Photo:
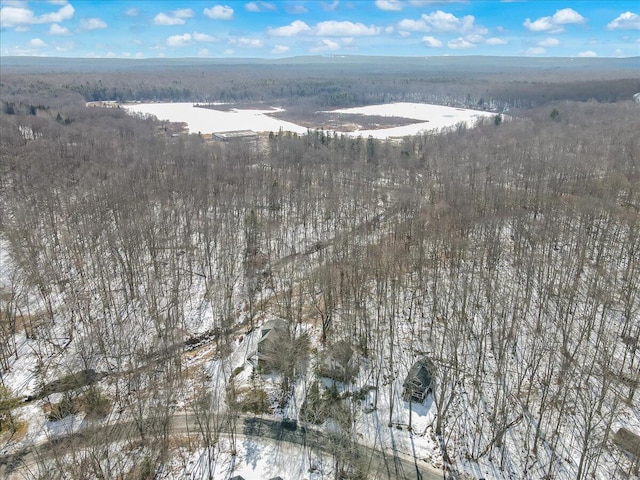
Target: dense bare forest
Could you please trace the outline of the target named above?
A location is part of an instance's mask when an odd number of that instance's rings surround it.
[[[0,230],[2,273],[0,296],[0,427],[16,437],[34,411],[54,422],[83,412],[90,427],[53,445],[23,445],[22,454],[34,452],[24,478],[170,478],[169,464],[200,448],[206,452],[210,476],[224,438],[235,449],[244,415],[269,414],[289,408],[299,388],[304,399],[296,420],[325,428],[338,439],[328,448],[335,478],[371,478],[384,475],[361,452],[361,426],[379,414],[381,427],[430,438],[438,448],[431,460],[453,474],[493,478],[628,478],[638,473],[639,458],[613,439],[622,426],[639,430],[638,391],[640,360],[640,107],[631,100],[640,83],[630,72],[587,75],[574,81],[539,71],[539,80],[491,82],[491,74],[425,77],[407,73],[364,83],[311,71],[283,82],[287,68],[262,80],[237,80],[246,66],[233,66],[220,73],[190,71],[185,79],[148,72],[3,73],[0,160]],[[391,141],[351,138],[316,131],[302,137],[275,131],[254,146],[206,143],[197,135],[168,138],[158,134],[156,120],[128,117],[122,109],[86,108],[84,102],[96,99],[279,100],[328,107],[402,100],[485,105],[509,115],[476,126]],[[397,400],[407,371],[422,356],[433,365],[433,390],[428,403],[433,421],[420,432],[412,423],[412,401]],[[234,363],[238,350],[272,318],[284,320],[287,332],[242,382],[250,367]],[[177,410],[195,417],[194,429],[178,441],[172,430]],[[319,367],[328,354],[341,365],[339,379]],[[17,389],[19,370],[31,373]],[[397,420],[403,409],[410,413],[407,423]],[[273,375],[275,388],[263,387]],[[307,449],[328,450],[310,442]],[[13,441],[7,432],[3,449]]]

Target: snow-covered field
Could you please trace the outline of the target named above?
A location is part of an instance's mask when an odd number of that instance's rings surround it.
[[[420,120],[420,122],[405,126],[374,130],[365,130],[353,132],[353,135],[371,136],[381,139],[392,137],[415,135],[424,131],[431,131],[449,128],[463,122],[472,127],[480,118],[494,116],[494,113],[437,105],[414,103],[391,103],[393,104],[375,105],[363,107],[334,110],[334,113],[354,114],[403,117],[411,119]]]
[[[190,133],[211,133],[238,130],[251,130],[259,132],[276,132],[281,129],[297,133],[306,133],[308,128],[271,117],[267,114],[283,110],[274,108],[261,110],[234,109],[225,111],[195,107],[193,103],[148,103],[126,105],[125,107],[129,112],[145,115],[152,115],[161,120],[176,122],[186,122]],[[493,113],[437,105],[413,103],[394,103],[388,104],[338,110],[333,111],[338,113],[403,117],[418,120],[414,124],[397,127],[374,130],[359,130],[352,132],[336,132],[352,136],[370,136],[381,139],[419,134],[424,131],[439,130],[452,127],[463,121],[469,126],[473,126],[481,117],[492,117]]]
[[[187,122],[190,133],[210,133],[239,130],[270,131],[278,132],[280,128],[297,133],[307,133],[307,128],[268,116],[267,113],[274,113],[281,110],[276,109],[252,110],[243,109],[239,110],[235,109],[227,111],[195,107],[193,103],[149,103],[147,104],[133,104],[124,106],[129,112],[145,115],[152,115],[161,120],[167,120],[173,122]]]

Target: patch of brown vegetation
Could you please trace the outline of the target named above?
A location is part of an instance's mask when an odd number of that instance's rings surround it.
[[[227,112],[234,110],[261,110],[275,107],[269,106],[262,102],[240,102],[242,103],[208,104],[194,104],[194,108],[201,108],[220,111]]]
[[[423,122],[418,120],[402,117],[373,115],[351,114],[319,111],[315,112],[291,110],[269,113],[266,115],[279,119],[297,124],[312,129],[322,129],[332,131],[353,132],[359,130],[373,130],[391,128],[409,125]]]
[[[13,322],[12,330],[16,333],[26,331],[32,331],[42,323],[45,317],[44,315],[25,315],[17,314],[11,317],[6,314],[6,312],[0,311],[0,325],[5,324],[11,325],[11,322]]]
[[[5,431],[0,434],[0,443],[7,444],[13,442],[18,442],[23,439],[26,435],[28,431],[28,422],[25,421],[15,422],[15,423],[13,428]]]

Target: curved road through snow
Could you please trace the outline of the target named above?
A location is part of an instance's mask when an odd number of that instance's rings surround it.
[[[139,431],[134,421],[129,420],[104,426],[90,427],[84,430],[28,447],[9,455],[0,458],[0,478],[14,479],[24,479],[26,472],[32,471],[33,467],[49,458],[60,456],[85,447],[89,438],[93,441],[101,436],[104,441],[115,442],[139,437]],[[423,480],[440,480],[447,477],[427,463],[402,454],[377,450],[361,444],[351,444],[350,456],[361,459],[366,467],[368,478],[374,479]],[[317,429],[296,428],[295,430],[284,428],[282,422],[276,420],[257,417],[239,416],[237,437],[266,438],[291,443],[330,453],[345,439],[339,436],[333,436]],[[170,429],[171,436],[198,434],[198,423],[195,415],[182,412],[172,415]]]

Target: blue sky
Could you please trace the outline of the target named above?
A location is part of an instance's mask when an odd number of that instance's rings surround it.
[[[113,1],[79,0],[22,1],[0,0],[0,56],[29,55],[80,57],[156,58],[161,57],[285,57],[301,55],[399,55],[403,56],[496,55],[570,57],[588,56],[609,57],[640,56],[640,2],[624,0],[576,1],[535,0],[529,1],[346,0],[232,1]]]

